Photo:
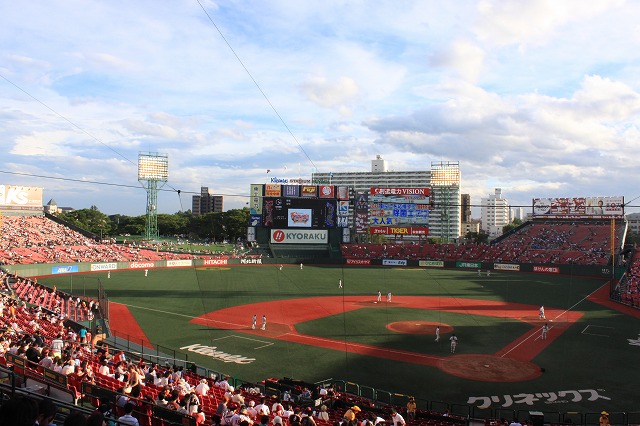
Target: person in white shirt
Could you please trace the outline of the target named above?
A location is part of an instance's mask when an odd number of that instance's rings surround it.
[[[257,411],[255,408],[255,402],[252,400],[251,402],[250,400],[247,409],[247,413],[251,419],[256,420],[257,418]]]
[[[75,371],[75,365],[74,360],[70,359],[65,362],[65,363],[61,370],[61,373],[65,375],[73,374]]]
[[[265,415],[269,416],[270,415],[270,411],[269,407],[265,404],[266,399],[262,397],[260,405],[259,403],[255,408],[259,416]]]
[[[199,383],[196,387],[194,392],[198,395],[207,395],[207,393],[210,389],[210,388],[206,379],[201,379]]]
[[[403,417],[394,409],[392,409],[391,412],[392,424],[395,426],[402,426],[406,425],[406,423]]]

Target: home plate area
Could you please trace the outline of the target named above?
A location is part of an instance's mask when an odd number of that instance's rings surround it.
[[[472,380],[491,382],[517,382],[529,380],[539,377],[542,373],[540,367],[532,363],[493,355],[472,354],[468,355],[461,354],[449,357],[441,360],[438,366],[441,370],[454,376]]]

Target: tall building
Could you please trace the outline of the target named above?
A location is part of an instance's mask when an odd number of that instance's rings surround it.
[[[192,214],[197,215],[206,214],[212,212],[223,212],[223,196],[219,196],[211,195],[208,187],[201,187],[201,191],[200,195],[194,195],[192,198]]]
[[[522,207],[513,207],[515,208],[511,208],[510,219],[511,222],[516,219],[521,220],[519,221],[524,221],[525,217],[524,210]]]
[[[492,239],[502,235],[502,230],[509,222],[510,217],[509,215],[510,209],[508,200],[502,197],[502,192],[501,188],[495,188],[494,194],[490,194],[487,198],[482,198],[481,203],[481,230],[488,234],[490,239]]]
[[[461,194],[461,222],[464,223],[469,223],[471,220],[471,205],[470,194]]]
[[[355,193],[369,192],[372,187],[393,188],[430,187],[435,201],[429,217],[429,237],[451,239],[458,238],[460,234],[460,175],[458,162],[432,163],[432,170],[414,171],[399,171],[389,170],[388,163],[378,154],[375,159],[371,161],[371,172],[350,172],[312,173],[312,183],[317,184],[346,185],[352,188]],[[432,174],[437,178],[432,183]]]

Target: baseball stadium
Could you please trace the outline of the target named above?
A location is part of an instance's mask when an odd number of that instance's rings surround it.
[[[501,425],[514,421],[532,425],[596,425],[606,413],[612,424],[640,424],[634,387],[640,341],[639,251],[628,244],[624,197],[535,198],[528,220],[486,244],[449,238],[451,211],[460,211],[459,196],[441,187],[372,187],[365,193],[351,187],[311,181],[303,184],[253,184],[250,188],[246,239],[235,252],[179,252],[147,240],[135,243],[104,239],[42,210],[42,188],[5,187],[27,195],[3,202],[0,241],[2,292],[2,352],[0,370],[4,406],[16,403],[16,395],[34,401],[54,399],[60,417],[97,410],[112,413],[114,425],[122,414],[133,415],[141,425],[233,424],[246,416],[253,422],[264,423],[261,414],[274,424],[294,424],[296,416],[322,426],[354,419],[414,426]],[[254,409],[267,405],[268,414]]]

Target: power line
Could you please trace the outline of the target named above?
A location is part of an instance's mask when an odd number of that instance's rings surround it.
[[[19,176],[34,177],[53,180],[74,182],[79,183],[98,185],[119,187],[135,189],[143,189],[145,188],[135,185],[125,184],[121,184],[110,182],[106,182],[60,177],[19,172],[15,172],[0,170],[0,173]],[[165,189],[159,188],[158,191],[169,192],[175,192],[179,194],[189,194],[200,195],[200,192],[190,191],[186,191],[171,189]],[[249,198],[249,195],[245,194],[212,194],[210,195],[233,197],[238,197]]]
[[[135,163],[105,143],[97,137],[87,131],[60,113],[55,110],[51,107],[6,77],[0,73],[0,77],[32,99],[37,102],[56,115],[61,118],[75,128],[89,137],[107,148],[126,161],[132,164],[136,165]]]
[[[241,59],[214,21],[203,5],[200,0],[196,0],[209,20],[233,54],[268,104],[274,112],[287,131],[291,136],[301,151],[316,171],[318,170],[315,164],[303,147],[268,97]]]

